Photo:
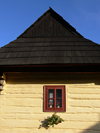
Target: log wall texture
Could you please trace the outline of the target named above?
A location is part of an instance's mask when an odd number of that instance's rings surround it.
[[[100,80],[100,75],[94,74],[96,75],[90,74],[92,75],[85,74],[81,75],[69,74],[45,73],[6,73],[6,85],[4,86],[4,90],[5,91],[1,92],[0,99],[0,133],[23,133],[21,132],[28,133],[81,133],[99,133],[100,131],[100,85],[99,78]],[[64,112],[56,113],[59,115],[66,121],[57,125],[56,124],[54,128],[51,127],[47,129],[44,127],[39,128],[42,123],[45,119],[53,114],[53,112],[43,112],[43,86],[46,85],[65,85],[66,87],[66,112]]]

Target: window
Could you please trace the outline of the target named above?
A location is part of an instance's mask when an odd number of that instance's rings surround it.
[[[65,112],[66,111],[66,107],[65,94],[65,86],[60,85],[58,86],[51,86],[47,85],[49,86],[44,86],[44,112]]]

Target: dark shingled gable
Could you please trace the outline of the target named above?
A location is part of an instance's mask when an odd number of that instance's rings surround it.
[[[13,66],[22,65],[67,65],[71,64],[75,65],[82,64],[90,64],[94,65],[96,64],[100,64],[100,45],[93,42],[89,40],[84,38],[82,35],[77,32],[75,28],[74,28],[52,9],[51,8],[47,11],[34,23],[22,34],[15,40],[4,46],[0,49],[0,66],[8,66],[15,65]]]

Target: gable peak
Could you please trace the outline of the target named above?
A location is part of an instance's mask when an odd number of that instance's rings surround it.
[[[37,32],[35,36],[35,34],[35,33],[34,34],[34,35],[32,35],[33,33],[31,33],[29,32],[34,32],[38,30],[42,29],[44,29],[40,27],[43,27],[43,23],[40,22],[45,21],[47,21],[48,25],[46,25],[48,30],[48,28],[49,28],[51,21],[52,21],[52,23],[55,18],[56,22],[54,22],[52,28],[56,26],[56,30],[57,28],[60,29],[55,32],[59,32],[61,29],[62,31],[60,32],[63,32],[64,29],[65,35],[61,33],[59,36],[70,36],[70,35],[74,36],[78,36],[82,37],[82,35],[77,32],[75,28],[71,26],[68,22],[64,20],[62,16],[61,16],[50,7],[49,8],[42,16],[41,16],[36,20],[38,21],[36,21],[27,29],[17,38],[23,37],[36,37],[36,36],[41,37],[39,36],[44,36],[47,37],[41,33],[39,33],[39,35],[38,34]],[[50,33],[47,33],[47,36],[54,36]],[[39,28],[38,27],[37,29],[33,27],[36,27],[37,24]],[[48,17],[48,20],[44,18]],[[51,17],[54,19],[51,20],[50,16]],[[31,36],[27,35],[29,34],[31,34],[30,35]],[[45,23],[44,26],[45,28]],[[54,29],[49,29],[52,30]],[[66,29],[66,33],[65,31]],[[46,31],[48,32],[50,31]],[[56,31],[52,31],[54,32]],[[39,31],[40,32],[42,31]]]

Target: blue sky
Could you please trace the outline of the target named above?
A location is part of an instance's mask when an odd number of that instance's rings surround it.
[[[0,47],[4,46],[5,45],[14,40],[22,33],[33,23],[46,11],[49,9],[49,6],[54,10],[60,15],[69,23],[82,35],[86,38],[92,40],[92,41],[100,44],[100,0],[0,0]]]

